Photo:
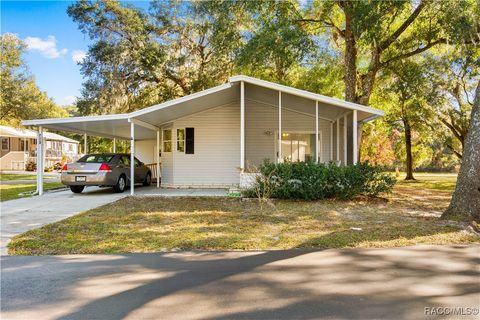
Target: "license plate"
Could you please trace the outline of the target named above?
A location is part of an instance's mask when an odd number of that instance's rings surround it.
[[[76,182],[85,182],[86,180],[86,176],[76,176],[75,179]]]

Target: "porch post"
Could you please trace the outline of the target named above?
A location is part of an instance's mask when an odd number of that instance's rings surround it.
[[[37,191],[39,195],[43,195],[43,142],[43,127],[39,125],[37,135],[37,187]]]
[[[157,178],[156,180],[157,188],[161,187],[160,186],[160,158],[159,154],[160,142],[160,130],[157,130],[156,135],[157,140],[156,143],[156,174]]]
[[[242,174],[245,169],[245,109],[244,88],[244,83],[245,82],[241,81],[240,86],[240,167]]]
[[[24,153],[24,171],[26,171],[27,161],[28,161],[27,146],[27,138],[24,138],[24,151],[23,149]]]
[[[319,125],[318,121],[319,112],[318,105],[318,101],[316,101],[316,113],[315,122],[316,120],[315,129],[316,127],[315,135],[316,143],[315,162],[318,163],[319,163],[319,147],[320,149],[319,140]]]
[[[347,116],[345,113],[344,118],[344,152],[344,165],[347,165],[347,150],[348,152],[347,145]]]
[[[87,139],[87,135],[88,134],[84,133],[84,154],[87,154],[88,149],[87,142],[88,144]]]
[[[116,153],[116,138],[113,138],[113,153]]]
[[[333,131],[334,133],[333,128],[333,120],[330,124],[330,159],[332,162],[334,158],[333,157]]]
[[[340,120],[341,119],[337,118],[336,123],[336,158],[337,162],[340,161],[340,149],[339,151],[340,145],[340,132],[339,128]]]
[[[353,164],[357,164],[358,160],[358,142],[357,138],[358,132],[357,114],[357,110],[353,110],[352,130],[352,140],[353,151],[352,149],[353,155],[352,153]]]
[[[135,131],[135,126],[134,122],[131,122],[131,136],[130,165],[130,195],[134,195],[134,188],[135,178],[134,180],[135,164],[134,158],[135,152],[135,137],[134,133]]]
[[[282,98],[281,91],[279,91],[278,103],[279,111],[278,122],[279,120],[278,127],[279,128],[278,135],[278,150],[277,163],[283,162],[282,161]]]

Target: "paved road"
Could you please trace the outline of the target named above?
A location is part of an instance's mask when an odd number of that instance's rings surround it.
[[[254,319],[319,319],[323,318],[346,319],[438,319],[424,314],[426,307],[478,307],[480,299],[479,269],[480,245],[467,247],[423,246],[390,249],[303,251],[231,252],[187,252],[156,254],[94,255],[27,257],[2,257],[1,271],[2,319]],[[473,319],[473,316],[464,316],[457,319]]]

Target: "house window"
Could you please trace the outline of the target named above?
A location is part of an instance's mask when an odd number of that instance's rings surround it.
[[[304,161],[315,160],[315,134],[303,133],[282,132],[282,150],[281,159],[292,162],[302,162]]]
[[[181,152],[185,152],[185,129],[177,129],[177,151]]]
[[[28,150],[28,141],[22,140],[20,142],[20,147],[21,151],[26,150]]]
[[[1,146],[2,150],[9,150],[9,138],[1,138]]]
[[[188,154],[194,154],[194,128],[186,128],[185,135],[185,139],[186,143],[185,148],[185,153]]]
[[[170,129],[166,129],[168,130],[163,130],[163,151],[166,152],[171,152],[172,150],[172,130]]]

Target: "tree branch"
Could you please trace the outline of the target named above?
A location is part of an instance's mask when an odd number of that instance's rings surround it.
[[[421,1],[421,2],[408,18],[407,18],[397,30],[384,41],[380,44],[379,48],[380,52],[388,48],[413,22],[425,7],[427,2],[425,1]]]
[[[387,60],[381,63],[382,67],[383,67],[394,61],[401,60],[415,55],[423,52],[438,44],[442,44],[446,43],[446,38],[442,38],[435,41],[431,42],[430,42],[425,46],[406,53],[401,54]]]

